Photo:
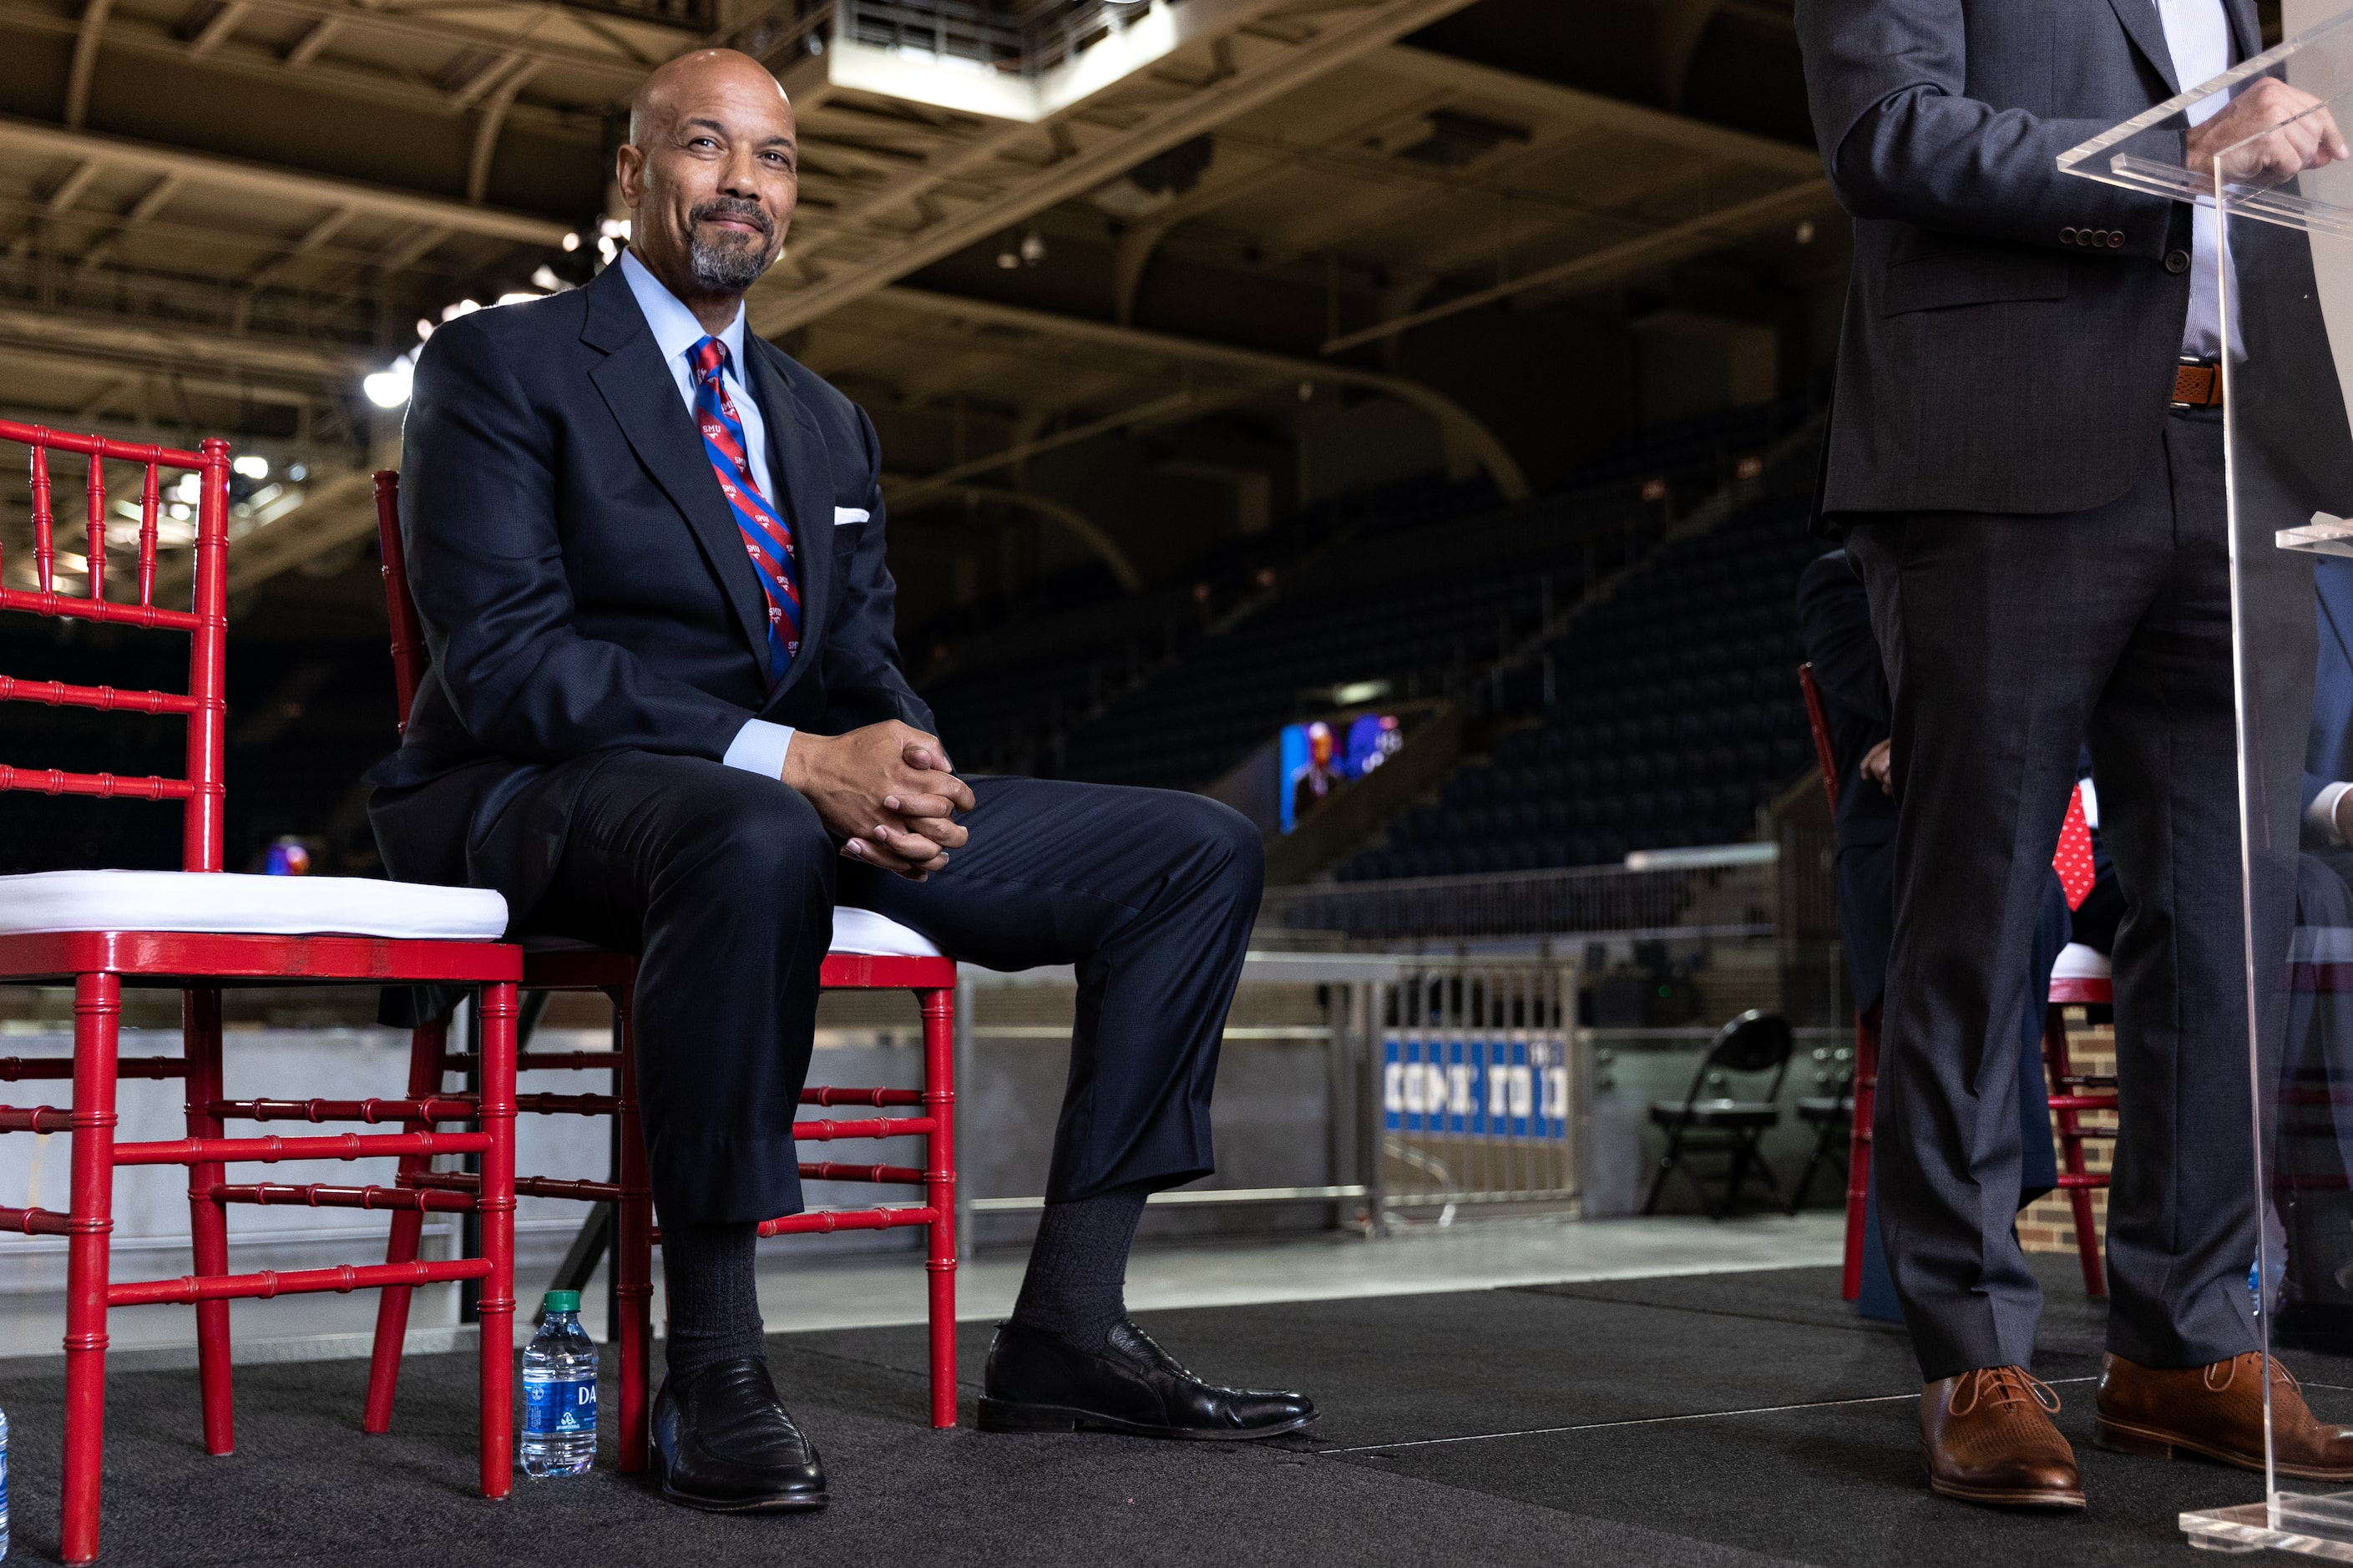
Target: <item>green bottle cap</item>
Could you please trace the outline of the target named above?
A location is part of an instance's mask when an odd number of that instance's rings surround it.
[[[580,1307],[580,1293],[575,1290],[552,1290],[545,1293],[543,1303],[543,1310],[546,1312],[576,1312]]]

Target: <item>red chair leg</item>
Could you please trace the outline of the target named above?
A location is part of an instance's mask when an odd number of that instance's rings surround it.
[[[614,1328],[620,1358],[617,1378],[618,1409],[618,1468],[623,1474],[641,1471],[648,1464],[651,1268],[651,1201],[634,1069],[633,990],[626,986],[613,993],[622,1059],[617,1072],[618,1199],[613,1259],[618,1321]]]
[[[923,1103],[935,1129],[926,1137],[925,1200],[934,1215],[928,1226],[929,1350],[932,1426],[946,1429],[957,1425],[955,1316],[956,1270],[955,1166],[954,1153],[955,1059],[955,991],[941,989],[918,993],[923,1021],[925,1061]]]
[[[480,1157],[480,1189],[477,1200],[482,1254],[491,1265],[476,1305],[480,1334],[480,1484],[485,1498],[503,1498],[511,1493],[513,1457],[514,1300],[513,1237],[515,1201],[516,986],[509,981],[483,985],[480,994],[481,1057],[478,1118],[491,1142]]]
[[[386,1287],[381,1291],[363,1421],[364,1432],[379,1435],[388,1431],[413,1295],[412,1287]],[[414,1027],[406,1095],[412,1099],[430,1098],[439,1091],[443,1077],[441,1064],[447,1043],[447,1021],[437,1021]],[[393,1213],[385,1262],[411,1263],[417,1258],[425,1215],[422,1210],[399,1210]],[[404,1156],[397,1164],[400,1176],[412,1176],[430,1170],[431,1156]],[[404,1122],[404,1132],[430,1131],[428,1122]]]
[[[1857,1016],[1854,1068],[1852,1085],[1851,1137],[1841,1292],[1842,1300],[1852,1301],[1859,1299],[1865,1239],[1879,1038],[1879,1011],[1875,1006],[1870,1013]]]
[[[211,1105],[223,1098],[221,993],[217,987],[198,987],[184,992],[184,1037],[186,1135],[191,1139],[216,1139],[224,1135],[222,1121],[211,1113]],[[195,1304],[204,1440],[208,1453],[220,1457],[235,1452],[235,1426],[229,1302],[223,1299]],[[220,1162],[192,1163],[189,1172],[193,1263],[196,1276],[226,1276],[228,1270],[226,1207],[212,1196],[225,1178]]]
[[[65,1456],[61,1526],[62,1556],[69,1564],[89,1563],[98,1554],[102,1457],[114,1131],[116,1121],[116,1059],[121,984],[116,974],[97,973],[77,977],[71,1166],[71,1210],[67,1308]]]
[[[2100,1244],[2090,1192],[2084,1185],[2069,1185],[2067,1191],[2075,1230],[2079,1259],[2088,1297],[2100,1300],[2106,1295]],[[2063,1093],[2073,1092],[2066,1082],[2073,1071],[2063,1007],[2054,1004],[2047,1008],[2043,1044],[2046,1070],[2052,1084]],[[2069,1107],[2052,1111],[2064,1174],[2079,1178],[2088,1175],[2078,1111]]]

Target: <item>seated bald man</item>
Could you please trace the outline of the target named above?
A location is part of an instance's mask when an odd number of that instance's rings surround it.
[[[797,197],[795,118],[775,79],[744,55],[707,50],[661,67],[638,93],[617,173],[633,220],[629,250],[586,288],[447,322],[420,354],[405,432],[402,527],[433,663],[400,750],[373,771],[372,817],[386,865],[397,879],[493,888],[506,896],[517,932],[562,934],[638,953],[636,1055],[668,1291],[667,1372],[652,1417],[667,1498],[725,1511],[821,1507],[828,1492],[817,1451],[780,1404],[768,1373],[753,1272],[755,1222],[802,1208],[792,1123],[811,1050],[818,977],[837,904],[879,911],[965,961],[1000,969],[1075,964],[1080,986],[1071,1070],[1047,1181],[1048,1205],[1017,1308],[990,1349],[978,1418],[984,1430],[1103,1430],[1166,1437],[1255,1438],[1297,1429],[1315,1416],[1302,1395],[1209,1387],[1162,1352],[1126,1318],[1123,1275],[1145,1196],[1212,1170],[1208,1110],[1219,1040],[1262,885],[1259,835],[1238,813],[1187,794],[955,774],[899,663],[875,429],[858,405],[744,327],[744,293],[780,255]]]

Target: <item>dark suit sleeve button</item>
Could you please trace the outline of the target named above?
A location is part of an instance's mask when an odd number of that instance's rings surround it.
[[[2109,231],[2107,237],[2107,244],[2112,248],[2119,247],[2123,243],[2125,237],[2121,231]]]
[[[2077,243],[2078,232],[2076,228],[2070,226],[2062,228],[2060,235],[2060,240],[2062,244],[2072,245]]]
[[[2191,258],[2186,251],[2175,249],[2168,252],[2164,258],[2164,266],[2168,272],[2177,275],[2187,271],[2191,264]]]

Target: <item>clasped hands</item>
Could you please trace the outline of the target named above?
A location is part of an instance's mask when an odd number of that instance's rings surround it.
[[[842,842],[842,857],[919,881],[947,866],[950,851],[964,847],[969,835],[953,817],[976,805],[970,787],[956,776],[937,738],[900,721],[888,721],[832,737],[799,731],[791,740],[780,775],[782,782],[809,800],[829,834]]]

